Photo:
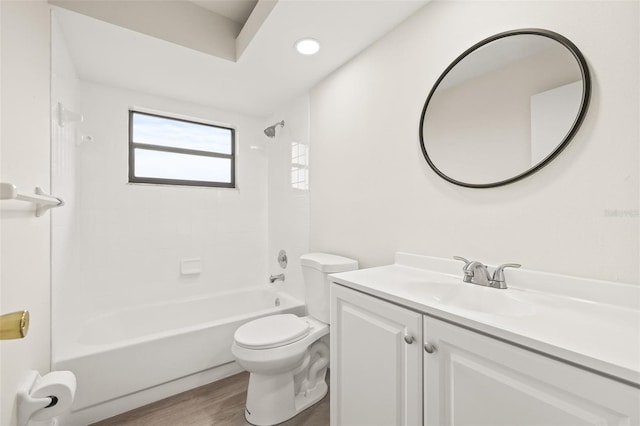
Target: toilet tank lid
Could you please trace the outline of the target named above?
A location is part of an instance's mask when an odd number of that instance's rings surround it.
[[[332,273],[350,271],[358,268],[358,262],[352,259],[332,254],[324,253],[309,253],[301,256],[300,258],[302,266],[307,266],[326,273]]]

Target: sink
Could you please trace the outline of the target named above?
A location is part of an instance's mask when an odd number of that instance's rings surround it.
[[[522,298],[521,291],[513,289],[496,289],[462,282],[457,276],[455,280],[445,279],[439,281],[405,281],[396,284],[398,289],[402,289],[409,296],[415,300],[419,300],[435,302],[454,308],[495,315],[512,316],[521,316],[532,315],[536,311],[533,303]]]
[[[434,297],[439,303],[456,308],[496,315],[521,316],[532,315],[535,311],[534,304],[519,298],[517,292],[507,289],[496,289],[470,284],[460,284],[439,295]]]

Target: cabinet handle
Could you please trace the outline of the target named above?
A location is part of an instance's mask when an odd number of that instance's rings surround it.
[[[412,344],[415,340],[415,338],[411,335],[408,334],[404,336],[404,339],[407,344]]]
[[[435,346],[432,344],[427,342],[427,343],[424,344],[424,349],[427,353],[431,354],[435,352],[437,350]]]

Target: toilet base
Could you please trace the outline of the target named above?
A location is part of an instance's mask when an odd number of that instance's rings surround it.
[[[284,422],[320,401],[328,393],[328,386],[325,380],[326,368],[324,373],[313,388],[302,391],[293,397],[294,391],[294,381],[292,375],[285,374],[277,375],[263,375],[252,373],[250,377],[245,414],[246,420],[253,425],[260,426],[269,426]]]
[[[322,380],[312,389],[308,390],[305,392],[301,392],[297,395],[295,399],[296,409],[296,414],[301,412],[318,402],[327,394],[328,390],[328,386],[326,381]]]

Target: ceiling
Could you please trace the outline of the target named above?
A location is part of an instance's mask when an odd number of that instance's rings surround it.
[[[201,1],[192,0],[191,2],[195,4],[232,20],[235,22],[243,25],[247,20],[259,0],[199,0]]]
[[[205,105],[246,114],[265,117],[272,114],[281,106],[306,92],[323,78],[353,57],[426,4],[430,0],[279,0],[263,19],[237,61],[224,59],[57,7],[54,11],[80,79]],[[219,14],[228,14],[227,19],[243,21],[256,4],[253,0],[199,1],[193,3]],[[312,37],[322,42],[319,54],[307,57],[297,54],[292,45],[302,37]],[[243,8],[236,8],[237,3],[242,3]]]

